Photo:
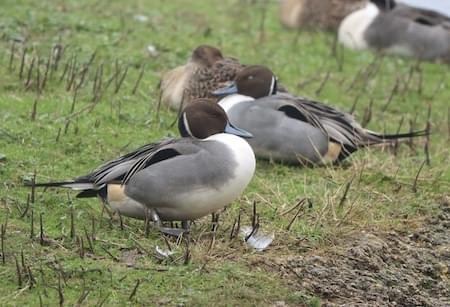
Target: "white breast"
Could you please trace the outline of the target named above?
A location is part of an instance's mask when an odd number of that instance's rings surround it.
[[[204,190],[201,197],[205,199],[205,202],[209,202],[214,201],[214,209],[202,215],[212,212],[222,208],[240,196],[250,182],[254,174],[255,170],[256,162],[254,153],[247,141],[240,137],[229,134],[216,134],[204,140],[207,141],[216,141],[225,144],[230,151],[237,165],[235,169],[233,178],[227,182],[217,190]]]
[[[216,134],[206,139],[209,140],[214,140],[223,143],[230,149],[237,164],[234,175],[234,179],[224,186],[223,190],[232,195],[236,195],[234,198],[239,196],[244,190],[254,175],[256,163],[254,152],[248,142],[242,138],[231,134]]]
[[[342,21],[339,27],[338,32],[338,38],[339,42],[348,48],[356,50],[363,50],[369,47],[364,37],[364,33],[373,21],[379,14],[379,9],[373,3],[368,3],[365,7],[350,14]]]
[[[255,99],[253,97],[237,94],[232,94],[234,95],[230,95],[223,98],[219,101],[219,105],[223,108],[225,112],[227,112],[234,106],[244,101],[252,101]]]

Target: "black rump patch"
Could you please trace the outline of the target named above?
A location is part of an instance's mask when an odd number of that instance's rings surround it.
[[[343,145],[342,148],[342,149],[336,161],[334,162],[338,163],[342,162],[344,160],[354,152],[358,149],[356,148],[358,147],[346,144],[340,144]]]
[[[285,105],[279,108],[278,109],[278,110],[285,113],[288,117],[296,119],[304,122],[308,122],[307,118],[295,107],[290,105]]]
[[[77,194],[76,197],[77,198],[90,198],[99,196],[100,197],[104,200],[106,200],[107,196],[107,187],[105,186],[98,190],[92,189],[84,190]]]
[[[99,190],[90,189],[88,190],[84,190],[77,194],[76,197],[79,198],[88,198],[97,197],[98,194],[99,196]]]

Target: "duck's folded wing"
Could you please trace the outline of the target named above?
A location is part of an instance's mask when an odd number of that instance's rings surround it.
[[[442,26],[445,28],[450,30],[450,17],[435,11],[431,10],[413,7],[399,3],[393,11],[396,16],[402,17],[414,21],[423,25],[432,26]]]
[[[105,163],[88,175],[77,178],[75,181],[86,180],[93,183],[98,186],[99,186],[112,181],[122,181],[125,176],[134,165],[139,160],[150,155],[154,155],[176,141],[176,139],[167,139],[159,142],[147,144],[131,152]]]
[[[122,180],[122,184],[126,184],[135,174],[151,165],[182,155],[188,155],[196,153],[202,149],[193,142],[192,142],[190,138],[182,138],[180,139],[174,139],[170,142],[158,147],[148,151],[144,154],[140,155],[138,158],[134,159],[133,163],[124,176]]]
[[[283,112],[288,116],[308,123],[315,127],[320,129],[329,136],[330,140],[335,142],[353,147],[361,141],[358,133],[354,131],[362,131],[363,129],[353,118],[351,115],[337,110],[326,105],[325,104],[300,97],[296,97],[287,93],[283,93],[266,98],[277,102],[275,107],[279,110]],[[260,102],[264,102],[263,98]]]
[[[266,107],[274,109],[285,113],[289,117],[308,123],[317,128],[324,130],[319,118],[307,109],[303,107],[302,103],[298,103],[298,98],[286,93],[281,94],[273,95],[261,98],[258,99],[258,105],[263,105]]]
[[[362,142],[361,136],[364,130],[358,122],[356,122],[352,115],[338,110],[319,102],[301,98],[298,98],[297,103],[317,117],[332,140],[339,143],[352,146],[356,146]]]
[[[200,148],[187,138],[179,139],[167,139],[157,143],[153,143],[145,145],[129,153],[107,162],[91,173],[71,180],[54,182],[24,184],[37,187],[57,187],[70,188],[74,190],[81,191],[76,197],[93,197],[99,195],[104,198],[106,185],[111,183],[116,184],[124,184],[136,173],[142,169],[154,164],[180,155],[184,155],[198,152]]]

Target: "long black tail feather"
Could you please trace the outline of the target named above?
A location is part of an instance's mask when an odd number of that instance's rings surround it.
[[[82,180],[77,180],[73,181],[67,181],[51,182],[41,183],[25,182],[24,185],[30,187],[34,186],[35,187],[50,187],[65,188],[69,188],[73,190],[83,191],[85,190],[94,189],[99,189],[102,187],[95,187],[93,183],[88,181]]]
[[[106,186],[94,187],[94,184],[88,181],[83,180],[79,180],[73,181],[65,181],[53,182],[39,183],[25,182],[24,185],[28,187],[49,187],[64,188],[68,188],[79,192],[76,197],[79,198],[84,198],[95,197],[99,196],[105,199],[107,192]]]
[[[424,137],[430,135],[430,131],[427,129],[421,130],[405,133],[391,134],[379,134],[375,132],[367,131],[366,139],[360,146],[348,145],[343,145],[343,149],[340,154],[336,162],[338,163],[342,161],[352,154],[353,152],[357,151],[359,147],[361,147],[382,144],[392,144],[396,140],[407,138]]]
[[[375,134],[371,134],[386,140],[392,140],[404,138],[419,137],[427,136],[431,134],[430,133],[426,128],[425,130],[413,131],[414,132],[395,134],[379,134],[381,135]]]
[[[420,130],[406,133],[390,134],[380,134],[368,131],[368,140],[367,138],[368,145],[382,144],[383,143],[397,140],[407,138],[424,137],[430,135],[430,131],[427,129],[423,129],[425,130]]]
[[[68,185],[77,183],[73,181],[65,181],[55,182],[37,183],[33,183],[29,181],[28,181],[24,183],[24,185],[29,187],[33,186],[38,187],[65,187],[69,188],[69,186]]]

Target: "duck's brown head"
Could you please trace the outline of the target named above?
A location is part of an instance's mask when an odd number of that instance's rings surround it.
[[[212,94],[216,96],[224,96],[238,93],[238,94],[252,97],[256,99],[267,96],[274,95],[276,94],[278,89],[277,84],[277,79],[271,70],[265,66],[257,65],[249,66],[239,72],[236,78],[236,80],[226,87],[213,91]]]
[[[251,134],[230,124],[226,112],[217,104],[209,99],[200,98],[202,99],[197,99],[191,104],[185,107],[178,120],[178,126],[181,136],[186,137],[191,137],[200,139],[204,139],[215,134],[224,133],[229,133],[244,137],[251,137]]]
[[[212,46],[206,45],[199,45],[193,52],[190,61],[200,65],[208,67],[212,66],[215,62],[223,59],[223,55],[219,49]]]

